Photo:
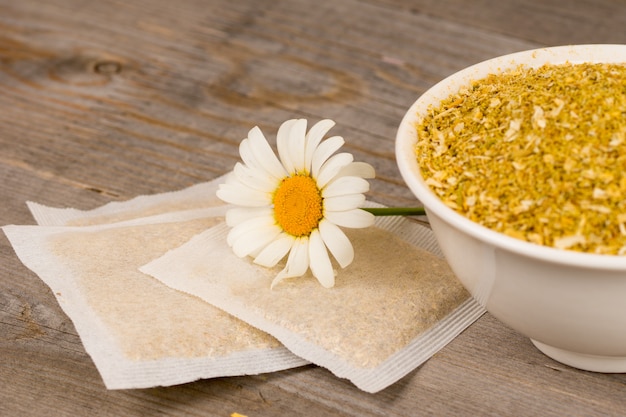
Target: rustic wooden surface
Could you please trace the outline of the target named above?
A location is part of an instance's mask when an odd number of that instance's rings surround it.
[[[321,0],[315,1],[233,0],[99,0],[0,0],[0,224],[34,224],[24,202],[31,200],[50,205],[87,209],[137,196],[178,189],[222,175],[236,163],[238,143],[255,123],[271,136],[281,121],[294,117],[335,119],[339,125],[332,132],[346,137],[348,150],[378,170],[368,198],[392,206],[417,204],[395,168],[394,133],[406,109],[423,91],[442,78],[466,66],[494,56],[536,47],[578,43],[626,43],[626,3],[622,1],[496,0],[413,0]],[[366,394],[315,365],[266,375],[205,380],[168,388],[107,391],[74,328],[45,284],[19,262],[3,233],[0,237],[0,416],[144,416],[148,415],[229,416],[233,411],[250,416],[300,415],[327,416],[494,415],[617,415],[626,413],[626,375],[582,372],[543,357],[528,341],[487,314],[424,365],[379,394]]]

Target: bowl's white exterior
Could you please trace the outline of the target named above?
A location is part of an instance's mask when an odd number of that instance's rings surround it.
[[[626,63],[626,45],[580,45],[548,48],[522,52],[496,58],[467,68],[445,79],[424,93],[410,108],[400,124],[396,139],[396,158],[401,173],[408,186],[425,207],[433,230],[451,268],[471,294],[494,316],[517,331],[529,337],[540,350],[559,361],[583,369],[604,372],[626,372],[626,257],[595,255],[554,249],[521,241],[490,230],[471,221],[449,208],[430,190],[421,177],[414,150],[416,138],[415,122],[423,116],[430,105],[434,105],[471,81],[522,64],[534,67],[549,63],[556,64],[566,62],[611,62]]]

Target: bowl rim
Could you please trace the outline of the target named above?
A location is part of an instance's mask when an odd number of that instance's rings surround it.
[[[421,175],[414,151],[416,138],[414,126],[430,105],[436,105],[442,100],[472,80],[480,79],[491,73],[516,67],[520,64],[535,67],[548,63],[564,63],[601,62],[626,63],[626,45],[618,44],[587,44],[559,46],[534,49],[509,54],[486,60],[470,66],[445,78],[426,91],[413,103],[405,114],[398,128],[395,141],[396,163],[405,182],[425,208],[428,215],[433,214],[455,228],[481,242],[524,256],[552,263],[588,268],[608,270],[626,270],[626,256],[597,254],[559,249],[532,243],[511,237],[476,223],[446,205],[425,183]]]

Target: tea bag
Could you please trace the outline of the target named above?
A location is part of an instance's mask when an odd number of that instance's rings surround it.
[[[181,212],[186,212],[188,216],[209,216],[222,215],[227,207],[215,194],[220,183],[224,182],[224,175],[212,181],[196,184],[181,190],[151,195],[144,195],[122,202],[111,202],[91,210],[80,210],[72,208],[59,208],[49,207],[33,202],[27,202],[28,207],[38,224],[44,226],[81,226],[113,223],[140,218],[166,219],[170,215],[178,218]]]
[[[431,230],[399,217],[378,217],[375,226],[365,229],[345,230],[355,249],[355,259],[351,265],[339,271],[334,288],[324,289],[311,275],[283,281],[270,290],[270,283],[283,265],[267,269],[235,256],[225,242],[228,228],[222,223],[194,237],[190,241],[142,267],[141,271],[151,275],[171,287],[199,297],[277,338],[296,355],[328,369],[338,376],[349,380],[366,392],[376,392],[392,384],[423,363],[485,312],[461,285],[442,257]]]
[[[91,211],[49,208],[35,203],[29,204],[37,220],[45,224],[96,224],[78,227],[4,226],[4,231],[21,261],[41,278],[51,289],[60,305],[73,322],[82,341],[109,389],[122,389],[172,385],[210,377],[265,373],[304,365],[308,362],[292,354],[275,339],[196,297],[172,289],[140,272],[138,267],[187,241],[193,236],[222,221],[224,206],[220,206],[213,192],[207,195],[214,184],[207,183],[166,195],[144,196],[122,203],[112,203]]]

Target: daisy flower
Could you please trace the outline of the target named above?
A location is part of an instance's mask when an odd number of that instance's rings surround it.
[[[331,120],[321,120],[307,131],[307,120],[296,119],[283,122],[277,133],[277,157],[258,126],[251,129],[239,148],[242,161],[236,164],[232,173],[217,191],[217,197],[236,206],[226,213],[226,222],[231,228],[226,240],[238,257],[252,256],[255,263],[267,267],[273,267],[287,256],[286,264],[271,283],[272,287],[284,279],[302,276],[309,269],[322,286],[328,288],[334,286],[335,274],[329,253],[343,269],[354,259],[354,248],[340,227],[363,228],[373,225],[375,215],[359,208],[365,201],[364,193],[369,190],[368,178],[374,178],[374,167],[364,162],[354,162],[351,153],[335,153],[344,143],[343,137],[335,136],[322,140],[335,123]]]

